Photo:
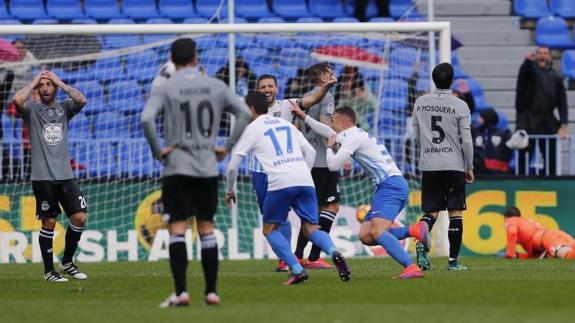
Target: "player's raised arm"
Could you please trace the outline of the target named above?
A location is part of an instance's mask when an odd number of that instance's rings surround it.
[[[169,151],[162,151],[160,144],[157,138],[155,119],[163,110],[164,90],[162,86],[158,86],[152,93],[141,115],[141,122],[145,138],[148,142],[151,148],[153,156],[159,160],[162,160],[165,154],[169,153]]]
[[[43,72],[38,73],[31,82],[15,94],[13,98],[13,102],[18,112],[21,116],[24,112],[24,106],[26,101],[32,92],[37,86],[40,80],[44,76],[45,71],[41,71]]]
[[[44,75],[51,80],[54,84],[60,88],[71,98],[74,103],[73,114],[78,113],[87,103],[87,98],[78,90],[69,85],[65,84],[56,74],[50,71],[46,71]]]
[[[313,83],[317,85],[318,91],[310,94],[300,99],[300,105],[302,109],[307,109],[315,105],[321,101],[325,96],[328,92],[329,88],[335,84],[337,80],[333,71],[328,63],[320,63],[312,66],[308,69],[308,73],[310,78]]]

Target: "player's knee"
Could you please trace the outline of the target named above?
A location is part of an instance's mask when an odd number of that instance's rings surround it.
[[[319,225],[314,224],[307,222],[303,222],[302,224],[304,236],[309,239],[310,235],[315,231],[319,230]]]
[[[280,227],[276,224],[264,223],[262,230],[262,232],[266,237],[273,231],[279,228]]]
[[[83,212],[78,212],[71,216],[70,217],[69,219],[72,224],[77,227],[84,227],[87,221],[87,214]]]
[[[372,240],[378,240],[381,235],[385,232],[385,229],[379,226],[372,226],[370,230],[369,229],[369,234]]]
[[[197,223],[197,228],[198,232],[200,235],[204,235],[211,234],[214,230],[214,225],[213,221],[203,220],[198,220]]]
[[[359,238],[362,243],[366,245],[371,245],[373,241],[373,239],[370,232],[368,231],[364,232],[360,232]]]
[[[57,222],[55,218],[44,218],[46,219],[42,219],[42,228],[48,229],[50,230],[54,230]]]

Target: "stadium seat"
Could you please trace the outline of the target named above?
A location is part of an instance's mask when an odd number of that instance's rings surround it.
[[[122,79],[126,78],[123,68],[122,63],[119,57],[107,57],[105,58],[101,58],[97,60],[93,68],[90,68],[88,73],[91,73],[96,80],[105,82],[115,80]]]
[[[10,3],[10,12],[13,17],[23,20],[29,20],[47,18],[51,17],[46,13],[43,0],[12,0]]]
[[[317,16],[322,18],[327,19],[347,16],[346,12],[345,12],[341,1],[323,0],[309,0],[309,8],[312,13]]]
[[[273,16],[268,7],[267,1],[255,0],[235,0],[235,6],[237,14],[243,17],[250,19],[254,19],[264,17],[269,17]]]
[[[46,0],[46,7],[48,14],[55,18],[59,19],[68,20],[78,18],[87,18],[82,8],[80,1],[76,0]]]
[[[169,38],[175,37],[175,35],[173,34],[144,34],[142,37],[144,43],[146,44],[148,43],[160,41]],[[172,20],[168,18],[151,18],[147,20],[146,19],[146,24],[173,24]]]
[[[280,17],[263,17],[258,19],[257,23],[286,23],[285,19],[284,19]]]
[[[572,80],[575,80],[575,50],[567,50],[562,53],[561,64],[563,74],[568,77]]]
[[[58,24],[59,22],[57,19],[45,18],[41,19],[36,19],[32,21],[32,24],[36,25],[47,24]]]
[[[182,23],[185,24],[203,24],[208,23],[208,19],[207,18],[199,17],[195,17],[191,18],[188,18],[184,19]]]
[[[368,5],[366,9],[366,17],[369,18],[376,17],[377,15],[377,7],[374,0],[368,0]],[[346,3],[346,9],[348,14],[350,15],[354,15],[355,13],[355,0],[347,0]]]
[[[92,126],[90,122],[90,118],[85,115],[86,114],[81,112],[75,116],[69,124],[69,137],[75,139],[92,139],[92,131],[91,133]],[[76,157],[72,155],[69,157],[73,158]]]
[[[128,114],[137,113],[142,112],[144,105],[144,100],[142,90],[140,84],[133,80],[128,80],[124,81],[119,81],[111,83],[107,86],[108,96],[108,101],[111,107],[110,107],[112,111],[116,111]]]
[[[244,18],[240,17],[234,17],[234,23],[237,24],[245,24],[249,22]],[[220,22],[220,23],[225,24],[229,22],[229,19],[227,18],[223,18]]]
[[[391,0],[390,3],[390,13],[391,17],[396,18],[396,19],[403,16],[407,11],[411,9],[414,5],[412,0]]]
[[[198,17],[198,14],[195,9],[193,5],[192,0],[159,0],[159,8],[161,15],[170,18],[178,19],[182,19],[194,17]]]
[[[121,13],[117,0],[84,0],[84,7],[86,15],[91,17],[97,20],[104,20],[118,18],[122,18],[125,16]]]
[[[137,46],[142,44],[142,40],[140,35],[132,34],[109,34],[111,35],[106,35],[103,44],[104,48],[109,49],[114,49],[118,48],[127,47]],[[109,20],[108,24],[135,24],[134,20],[127,18],[117,18]]]
[[[413,70],[413,66],[415,63],[419,54],[418,50],[413,48],[404,48],[400,47],[392,50],[390,54],[389,63],[390,67],[391,75],[407,79],[412,76]]]
[[[204,17],[211,18],[215,16],[221,2],[221,0],[196,0],[196,9],[197,13]],[[228,16],[227,2],[225,2],[221,9],[219,13],[219,18],[223,18]]]
[[[551,16],[538,19],[535,35],[536,37],[536,45],[548,46],[550,48],[566,49],[575,47],[575,44],[570,34],[566,23],[563,18]]]
[[[322,18],[314,17],[301,17],[296,20],[297,23],[322,23],[324,22]]]
[[[308,8],[305,0],[273,0],[272,3],[273,12],[278,15],[285,18],[290,18],[292,19],[304,17],[310,17],[314,15],[310,12]]]
[[[0,19],[0,25],[20,25],[23,23],[18,19]],[[2,37],[5,38],[7,37]]]
[[[89,18],[77,18],[71,20],[71,24],[98,24],[98,23],[95,19]]]
[[[139,81],[151,80],[155,77],[159,69],[160,65],[160,61],[157,54],[154,50],[147,50],[128,55],[126,57],[126,66],[127,76],[131,79]]]
[[[514,0],[513,3],[514,13],[522,17],[530,19],[535,19],[552,15],[547,4],[547,0]]]
[[[140,137],[139,139],[125,140],[121,140],[119,147],[119,153],[121,160],[120,169],[122,176],[131,177],[141,177],[152,176],[154,158],[152,158],[150,149],[146,141]]]
[[[338,17],[333,20],[334,23],[358,23],[359,21],[357,18],[353,17]]]
[[[88,100],[92,99],[93,98],[102,98],[104,93],[101,84],[98,82],[93,80],[91,81],[81,81],[74,83],[73,84],[74,89],[75,88],[84,94]]]
[[[395,20],[391,17],[374,17],[370,19],[369,18],[369,22],[395,22]]]
[[[560,16],[564,18],[571,18],[571,19],[575,18],[575,1],[571,0],[551,0],[550,5],[551,11],[556,15]]]
[[[122,0],[122,12],[127,16],[134,19],[143,19],[156,18],[160,17],[156,4],[156,0]]]
[[[11,16],[8,11],[6,6],[5,1],[0,1],[0,19],[6,19],[11,18]]]

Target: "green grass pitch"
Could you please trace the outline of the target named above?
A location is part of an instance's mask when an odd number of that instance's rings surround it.
[[[42,265],[0,265],[0,323],[25,322],[155,322],[291,322],[483,322],[575,322],[575,262],[558,260],[511,260],[478,257],[462,259],[471,269],[467,272],[447,272],[445,259],[432,259],[433,269],[422,279],[401,281],[390,278],[400,271],[400,267],[389,259],[353,259],[349,261],[353,271],[351,283],[342,283],[334,270],[310,271],[310,280],[303,285],[282,286],[287,274],[273,272],[276,261],[221,261],[218,289],[223,303],[217,307],[206,307],[203,302],[203,278],[199,261],[190,262],[188,279],[191,302],[190,307],[159,309],[158,304],[173,290],[168,262],[134,262],[81,264],[81,268],[90,276],[88,281],[57,284],[42,281]]]

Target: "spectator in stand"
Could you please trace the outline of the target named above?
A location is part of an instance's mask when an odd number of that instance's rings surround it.
[[[12,89],[12,95],[21,89],[26,85],[32,81],[33,77],[32,69],[33,65],[37,60],[33,53],[28,50],[25,43],[23,39],[19,38],[12,41],[12,45],[15,47],[18,52],[18,61],[24,64],[15,66],[11,68],[15,75],[14,83]]]
[[[236,93],[238,96],[245,97],[249,92],[257,91],[257,76],[249,69],[249,65],[247,63],[243,58],[240,57],[235,60]],[[229,63],[227,63],[216,72],[215,77],[223,81],[229,85]]]
[[[464,79],[459,79],[454,82],[453,93],[455,96],[462,100],[466,102],[470,110],[471,115],[472,114],[476,112],[476,110],[475,101],[473,95],[470,90],[469,86],[466,80]]]
[[[488,109],[483,109],[479,111],[479,127],[472,128],[472,134],[474,145],[474,169],[477,174],[504,174],[509,172],[509,165],[512,155],[512,151],[509,147],[507,142],[512,137],[510,129],[502,129],[498,128],[499,118],[496,111],[490,108]]]
[[[357,118],[357,126],[369,132],[372,129],[367,120],[368,115],[373,114],[377,105],[377,99],[368,86],[367,87],[357,67],[349,66],[345,66],[341,75],[341,81],[336,85],[335,93],[336,109],[347,106],[354,108]]]
[[[310,91],[313,87],[307,76],[305,68],[299,68],[295,77],[289,78],[285,84],[284,99],[288,99],[299,98],[303,97],[304,94]]]
[[[516,128],[524,130],[530,135],[556,135],[563,139],[567,138],[568,132],[567,126],[568,118],[566,91],[561,78],[553,68],[549,47],[538,47],[535,53],[529,53],[520,68],[517,83],[515,106],[516,110]],[[557,137],[552,139],[539,141],[539,149],[544,155],[548,151],[547,160],[543,163],[545,168],[548,163],[548,169],[543,170],[542,174],[556,175],[556,159]],[[527,157],[525,152],[529,152],[528,156],[534,156],[536,140],[530,140],[528,148],[519,155],[518,166],[520,170],[524,171]],[[555,108],[558,110],[559,120],[554,115]]]
[[[361,23],[367,21],[366,13],[368,2],[368,0],[355,0],[354,15]],[[377,6],[378,16],[381,17],[390,17],[390,0],[375,0]]]

